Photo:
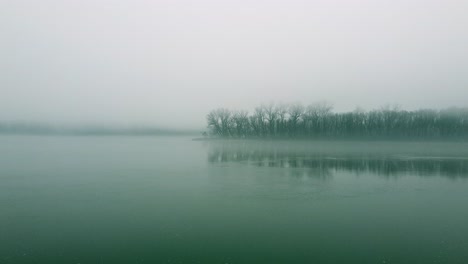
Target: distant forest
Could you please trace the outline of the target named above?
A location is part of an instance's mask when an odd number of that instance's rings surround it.
[[[146,126],[133,127],[109,126],[92,126],[88,125],[76,126],[57,126],[40,123],[12,122],[0,122],[0,134],[31,135],[71,135],[82,136],[91,135],[89,136],[98,135],[117,135],[140,136],[165,135],[195,135],[200,132],[196,130],[186,130],[168,129]]]
[[[352,138],[374,138],[378,139],[395,138],[418,138],[433,139],[456,138],[468,139],[468,108],[452,108],[440,110],[424,109],[413,111],[402,110],[397,107],[384,107],[378,110],[366,111],[358,109],[351,112],[337,113],[332,111],[332,106],[327,103],[316,103],[308,106],[304,106],[300,104],[280,105],[270,104],[256,107],[252,113],[245,111],[233,111],[222,108],[211,111],[207,116],[208,133],[205,135],[227,138]]]

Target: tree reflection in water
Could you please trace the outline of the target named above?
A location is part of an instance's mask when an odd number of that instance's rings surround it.
[[[393,148],[389,150],[364,148],[360,150],[355,149],[351,152],[349,146],[341,151],[336,146],[329,149],[325,148],[312,149],[291,147],[293,148],[276,147],[272,144],[265,146],[223,144],[211,144],[207,160],[211,164],[239,163],[247,166],[280,168],[302,174],[306,173],[310,176],[321,176],[332,175],[337,171],[345,171],[358,174],[369,173],[390,177],[408,175],[431,176],[440,176],[452,178],[468,178],[468,156],[452,155],[455,153],[449,153],[445,156],[438,152],[428,151],[424,153],[413,151],[413,153],[407,149],[403,151],[397,151]],[[304,169],[299,172],[294,169]]]

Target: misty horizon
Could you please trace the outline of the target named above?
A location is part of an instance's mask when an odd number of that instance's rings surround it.
[[[80,124],[85,123],[131,125],[151,124],[166,127],[198,128],[204,123],[206,112],[218,107],[250,109],[262,102],[306,102],[328,100],[335,104],[335,111],[352,111],[356,106],[369,110],[388,104],[397,104],[406,109],[462,107],[466,105],[468,78],[468,35],[466,31],[468,3],[457,1],[313,1],[211,1],[128,1],[120,0],[108,2],[86,0],[77,2],[46,0],[42,1],[12,1],[2,4],[0,29],[4,36],[0,45],[0,68],[3,74],[0,78],[0,120]]]
[[[22,120],[0,120],[0,133],[52,134],[68,134],[72,135],[89,134],[132,134],[136,135],[179,134],[201,134],[210,131],[210,125],[206,123],[209,115],[215,110],[223,110],[231,112],[232,114],[242,112],[248,115],[255,114],[259,109],[274,108],[278,110],[282,108],[286,117],[290,114],[286,111],[289,107],[300,106],[304,112],[299,114],[301,119],[307,118],[309,109],[326,107],[328,113],[334,115],[357,113],[367,113],[385,111],[407,112],[408,113],[421,111],[453,113],[459,113],[462,117],[468,113],[468,107],[460,107],[454,106],[447,108],[436,109],[436,108],[405,109],[396,104],[392,105],[387,104],[375,109],[364,109],[358,106],[349,111],[336,111],[334,105],[328,101],[322,101],[305,104],[296,101],[292,103],[263,103],[251,109],[241,109],[218,107],[206,113],[203,117],[203,122],[197,126],[188,127],[183,124],[178,124],[170,126],[165,126],[154,122],[142,123],[131,122],[131,120],[121,120],[117,122],[104,121],[94,122],[61,121],[57,122]]]
[[[468,1],[452,0],[177,0],[17,0],[0,2],[0,264],[41,263],[268,263],[430,263],[465,264],[468,259],[467,191],[468,182]]]

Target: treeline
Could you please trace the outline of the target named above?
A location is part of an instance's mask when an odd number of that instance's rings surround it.
[[[200,132],[196,130],[184,130],[168,129],[146,126],[131,127],[123,126],[98,126],[94,125],[56,126],[43,123],[12,122],[0,122],[0,135],[4,134],[21,135],[54,135],[91,136],[95,135],[97,136],[101,135],[104,136],[108,135],[139,136],[166,135],[195,135]]]
[[[369,111],[357,110],[351,112],[339,113],[333,113],[331,104],[323,103],[316,103],[305,107],[301,104],[281,105],[270,104],[256,107],[252,113],[243,110],[239,111],[233,111],[222,108],[211,111],[207,116],[208,133],[210,136],[240,138],[256,137],[261,138],[430,138],[434,139],[443,138],[468,138],[468,108],[453,108],[440,110],[424,109],[413,111],[402,110],[396,107],[386,107],[376,110]]]

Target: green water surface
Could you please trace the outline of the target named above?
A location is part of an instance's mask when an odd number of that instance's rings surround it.
[[[233,140],[229,141],[192,141],[190,137],[62,136],[0,136],[0,263],[291,263],[468,263],[468,144],[457,142],[326,142]]]

